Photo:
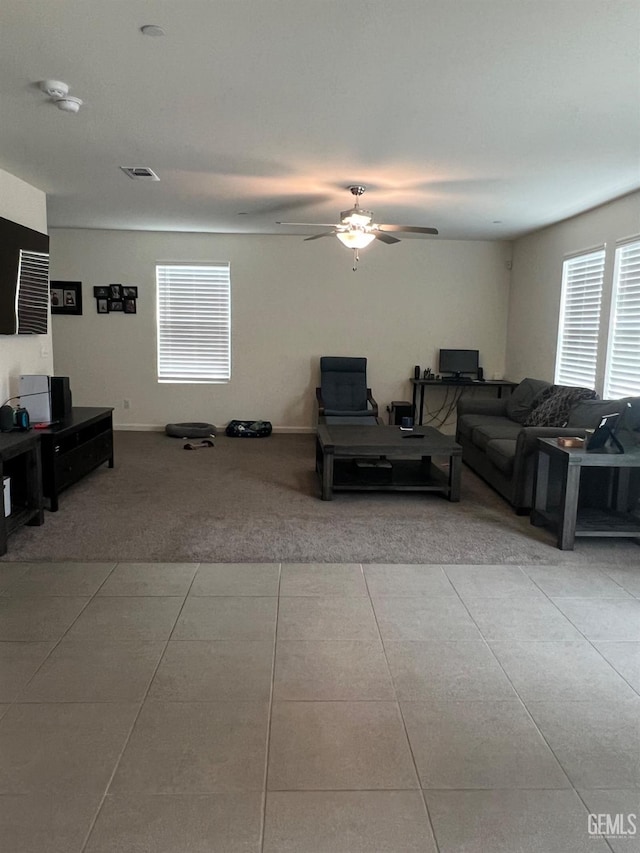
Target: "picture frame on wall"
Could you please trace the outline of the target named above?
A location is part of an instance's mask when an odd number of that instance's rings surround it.
[[[124,286],[123,284],[122,290],[123,298],[136,299],[138,298],[138,286]]]
[[[110,290],[108,286],[93,286],[93,292],[94,298],[99,299],[106,299],[110,297]]]
[[[109,313],[114,312],[123,312],[124,308],[123,299],[109,299],[108,302]]]
[[[107,298],[98,298],[96,301],[97,309],[97,313],[101,314],[105,314],[109,313],[109,304]]]
[[[122,300],[122,284],[109,284],[109,295],[112,300]]]
[[[137,304],[136,299],[132,298],[124,298],[124,313],[133,314],[137,313]]]
[[[51,311],[52,315],[82,315],[82,282],[56,281],[51,280],[50,283],[50,297]]]

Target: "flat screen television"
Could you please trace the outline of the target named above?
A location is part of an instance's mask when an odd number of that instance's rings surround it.
[[[31,334],[47,334],[49,302],[49,236],[0,217],[0,335]]]
[[[440,349],[439,354],[439,373],[447,378],[463,378],[470,375],[477,377],[479,365],[479,350],[455,349]]]

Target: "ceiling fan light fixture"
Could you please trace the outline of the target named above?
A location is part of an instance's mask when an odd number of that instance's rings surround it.
[[[306,241],[319,239],[323,237],[335,235],[344,246],[352,250],[354,254],[354,261],[353,270],[356,271],[359,258],[359,250],[365,248],[375,239],[388,245],[400,242],[399,238],[392,236],[389,232],[407,232],[421,234],[438,235],[437,229],[429,227],[407,225],[379,224],[373,221],[373,212],[360,208],[358,198],[365,192],[366,187],[362,185],[352,185],[347,188],[356,199],[353,208],[340,212],[340,223],[314,223],[296,222],[290,223],[278,222],[279,225],[314,226],[333,229],[305,237]]]
[[[362,249],[369,245],[375,238],[374,234],[360,229],[337,231],[336,236],[345,247],[352,249]]]
[[[358,207],[355,207],[349,210],[341,212],[341,221],[343,225],[366,226],[370,224],[374,214],[370,211],[364,210]]]

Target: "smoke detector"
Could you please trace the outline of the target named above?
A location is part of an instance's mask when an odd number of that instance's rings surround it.
[[[51,99],[60,99],[66,96],[69,91],[69,86],[64,82],[52,80],[41,81],[40,86],[41,90],[47,94]]]
[[[68,95],[69,89],[69,85],[61,81],[51,80],[45,80],[40,83],[40,89],[63,111],[71,113],[77,113],[83,103],[82,99]]]
[[[71,96],[67,96],[63,98],[55,99],[55,103],[60,110],[67,112],[74,113],[78,112],[83,102],[81,99]]]

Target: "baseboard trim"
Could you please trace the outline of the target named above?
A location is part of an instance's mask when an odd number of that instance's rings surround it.
[[[146,424],[120,424],[114,423],[113,426],[114,431],[153,431],[164,432],[165,427],[164,425]]]
[[[273,426],[273,433],[286,434],[286,433],[293,434],[316,434],[316,427],[288,426]]]
[[[113,428],[116,431],[143,431],[164,432],[166,425],[148,424],[120,424],[114,423]],[[291,426],[273,426],[273,433],[280,434],[315,434],[317,428],[313,427]],[[224,427],[215,427],[220,435],[224,434]]]

